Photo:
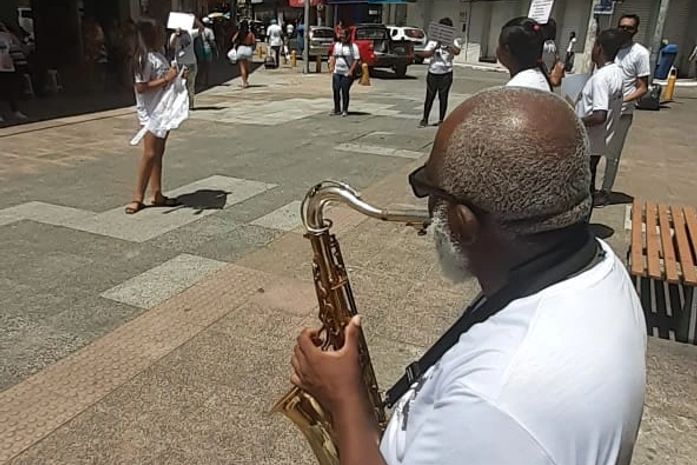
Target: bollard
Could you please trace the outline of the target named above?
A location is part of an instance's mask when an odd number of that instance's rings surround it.
[[[293,50],[291,54],[290,63],[291,67],[296,67],[297,63],[297,54],[295,50]]]
[[[363,62],[362,67],[362,72],[361,77],[359,83],[360,85],[369,86],[371,85],[370,80],[369,72],[369,68],[367,64]]]
[[[322,59],[321,55],[317,55],[316,60],[316,71],[317,73],[321,73],[322,71]]]
[[[676,82],[677,78],[677,69],[672,66],[667,80],[667,84],[663,93],[661,97],[661,102],[672,102],[674,97],[675,87]]]

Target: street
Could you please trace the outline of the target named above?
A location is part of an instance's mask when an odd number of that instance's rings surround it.
[[[136,163],[142,148],[127,145],[137,128],[133,107],[0,129],[0,464],[179,464],[254,464],[314,463],[306,442],[286,418],[269,414],[270,407],[289,388],[290,350],[300,327],[316,325],[316,299],[312,283],[310,243],[302,237],[299,203],[310,186],[324,179],[343,180],[363,193],[367,201],[382,206],[423,203],[411,196],[405,176],[426,159],[437,127],[418,128],[425,89],[425,66],[412,66],[407,79],[395,79],[387,73],[374,78],[370,87],[354,85],[349,117],[328,117],[332,106],[328,73],[303,75],[297,69],[257,70],[244,91],[235,79],[199,94],[189,120],[170,135],[164,163],[165,190],[184,204],[176,208],[149,208],[130,217],[122,213],[134,187]],[[378,223],[341,206],[333,210],[336,230],[352,280],[381,387],[386,387],[441,334],[478,291],[474,283],[455,287],[441,278],[431,240],[401,225]],[[660,112],[637,112],[620,170],[616,189],[635,198],[689,204],[697,198],[694,128],[697,124],[697,90],[680,89],[675,102]],[[633,463],[697,464],[697,348],[650,337],[648,393],[641,432]],[[627,254],[626,204],[617,204],[595,211],[593,220],[621,259]],[[507,74],[457,67],[449,110],[478,90],[505,83]]]

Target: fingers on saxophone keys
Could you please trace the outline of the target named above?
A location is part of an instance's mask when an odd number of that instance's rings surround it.
[[[298,387],[303,388],[302,383],[298,375],[294,372],[291,376],[290,378],[290,382],[294,385]]]

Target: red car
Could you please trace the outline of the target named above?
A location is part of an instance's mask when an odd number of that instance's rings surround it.
[[[370,70],[377,68],[388,68],[393,70],[398,77],[402,77],[406,75],[407,69],[414,61],[414,53],[413,44],[406,41],[393,41],[390,37],[389,29],[385,26],[380,24],[359,24],[349,28],[353,42],[358,46],[362,63],[366,63]]]

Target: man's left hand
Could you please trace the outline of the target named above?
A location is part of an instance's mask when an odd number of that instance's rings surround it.
[[[358,349],[360,334],[360,316],[354,316],[345,329],[345,341],[343,347],[336,351],[322,351],[319,346],[318,331],[309,329],[303,330],[298,338],[291,361],[293,371],[291,382],[309,393],[319,401],[322,406],[330,412],[335,412],[341,407],[342,402],[364,398],[366,394],[362,381],[362,374],[360,366]]]

